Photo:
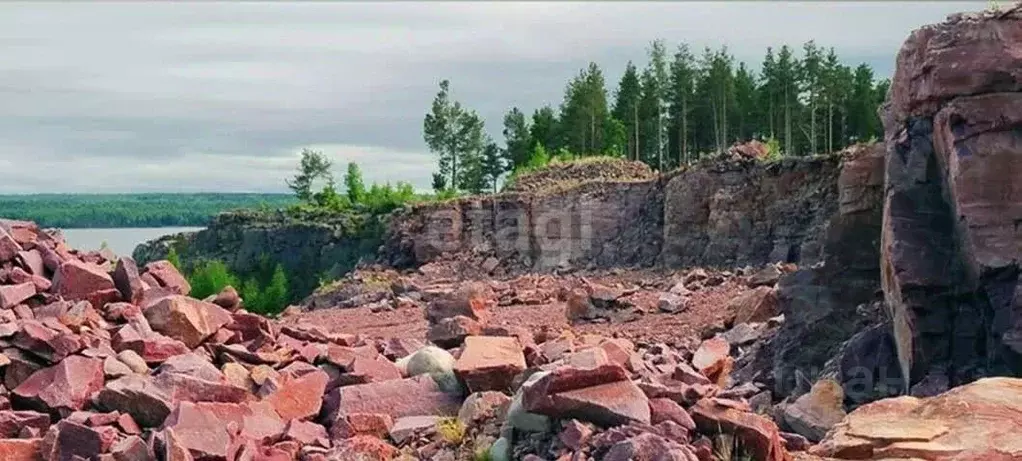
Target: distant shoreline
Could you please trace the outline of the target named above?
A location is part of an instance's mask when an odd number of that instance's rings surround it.
[[[283,208],[298,203],[292,194],[220,193],[200,193],[83,194],[56,194],[0,195],[0,218],[34,221],[42,227],[68,229],[157,228],[164,227],[206,227],[214,216],[222,212],[240,209]]]

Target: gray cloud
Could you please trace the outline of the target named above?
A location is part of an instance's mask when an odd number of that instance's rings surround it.
[[[943,19],[950,12],[983,9],[987,3],[806,2],[503,3],[460,2],[394,3],[84,3],[0,4],[0,169],[17,173],[0,184],[0,192],[281,191],[302,147],[316,146],[331,155],[337,165],[358,160],[370,181],[407,181],[427,189],[434,159],[421,141],[421,121],[441,78],[451,78],[455,97],[485,116],[492,135],[499,136],[501,114],[514,104],[529,111],[542,104],[558,104],[566,81],[590,60],[602,64],[612,87],[629,59],[642,66],[647,43],[658,36],[673,45],[684,41],[697,49],[727,45],[739,59],[758,66],[766,46],[798,45],[810,39],[835,48],[849,63],[870,62],[880,75],[889,75],[897,48],[912,29]]]

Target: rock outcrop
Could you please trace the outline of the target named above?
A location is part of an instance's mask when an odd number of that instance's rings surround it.
[[[623,180],[603,179],[550,190],[546,188],[416,206],[397,212],[391,219],[380,257],[394,267],[412,267],[435,261],[448,254],[477,255],[480,261],[490,256],[503,268],[547,271],[562,268],[645,266],[661,264],[671,267],[703,265],[729,267],[780,261],[810,264],[823,260],[828,221],[839,211],[841,199],[852,201],[848,206],[873,207],[872,200],[879,206],[879,197],[855,191],[858,195],[842,198],[839,191],[842,173],[849,182],[874,180],[856,171],[845,173],[845,154],[836,155],[768,162],[750,159],[711,159],[667,175]],[[847,187],[866,186],[858,182]]]
[[[258,270],[263,258],[281,265],[289,276],[293,292],[303,294],[311,293],[322,279],[337,278],[352,269],[362,259],[373,260],[381,240],[371,232],[362,232],[352,216],[323,214],[304,215],[288,212],[261,212],[240,210],[218,214],[206,228],[197,232],[167,236],[138,246],[132,256],[141,266],[151,261],[165,259],[171,245],[176,249],[183,262],[220,259],[233,271],[240,274],[249,274]]]
[[[897,356],[906,387],[921,382],[940,382],[954,386],[987,375],[1017,375],[1022,373],[1022,297],[1020,269],[1022,258],[1022,143],[1019,136],[1022,118],[1022,15],[1018,7],[1007,11],[953,16],[947,22],[914,31],[900,51],[888,101],[882,111],[887,149],[882,244],[882,283],[893,326]]]
[[[830,373],[847,385],[846,394],[858,396],[873,392],[875,380],[886,379],[892,372],[894,381],[898,379],[897,370],[887,370],[886,363],[844,370],[833,359],[853,336],[878,322],[878,316],[863,315],[863,306],[877,300],[880,286],[879,247],[882,218],[883,170],[884,154],[882,144],[853,146],[843,153],[845,159],[836,181],[836,205],[825,222],[821,244],[822,264],[807,266],[792,274],[780,278],[776,288],[779,307],[786,320],[780,330],[772,339],[755,353],[755,359],[737,366],[737,377],[743,381],[758,381],[770,384],[775,395],[781,396],[808,391],[813,380]]]
[[[922,399],[908,396],[882,400],[859,408],[837,425],[811,453],[837,459],[862,460],[913,459],[931,461],[990,461],[1022,459],[1022,445],[1016,436],[1022,429],[1022,380],[1010,378],[985,378],[934,397]]]

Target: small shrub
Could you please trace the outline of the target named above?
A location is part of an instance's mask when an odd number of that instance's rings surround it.
[[[169,249],[166,259],[173,266],[180,271],[182,271],[181,261],[176,248],[172,245]]]
[[[236,276],[232,274],[223,262],[218,260],[211,260],[204,263],[198,264],[192,272],[187,278],[192,289],[190,295],[196,298],[202,299],[208,296],[217,294],[228,285],[238,287],[238,280]]]
[[[482,447],[476,449],[473,454],[473,461],[492,461],[492,457],[490,454],[490,446]]]
[[[769,137],[766,141],[767,151],[767,155],[765,161],[771,162],[779,160],[782,156],[781,146],[780,145],[779,140],[773,137]]]
[[[720,461],[753,461],[753,457],[741,444],[739,439],[732,434],[721,433],[716,435],[712,440],[714,448],[713,454],[716,459]]]
[[[448,417],[438,420],[437,425],[437,432],[443,442],[449,445],[459,445],[464,439],[467,427],[456,418],[452,417]]]

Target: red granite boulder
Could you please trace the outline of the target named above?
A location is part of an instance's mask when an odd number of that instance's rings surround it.
[[[54,366],[37,371],[12,391],[12,397],[23,405],[63,417],[74,411],[84,408],[92,394],[102,388],[104,380],[102,360],[77,356],[70,356]]]
[[[324,400],[324,410],[330,420],[356,413],[375,413],[386,414],[394,418],[423,415],[455,416],[462,405],[460,396],[443,392],[434,380],[428,374],[399,380],[391,380],[336,388],[328,393]]]
[[[109,274],[96,265],[72,259],[62,263],[56,272],[52,281],[52,291],[68,300],[87,300],[91,302],[96,299],[109,297],[110,290],[117,293],[113,280]],[[94,304],[95,308],[101,308],[102,304],[98,306]]]
[[[142,280],[136,263],[131,257],[123,257],[118,259],[112,277],[116,287],[125,301],[138,305],[142,302],[144,292],[147,286]]]
[[[264,398],[264,401],[269,403],[282,419],[287,420],[295,419],[304,420],[312,418],[318,414],[322,405],[323,397],[329,378],[325,372],[317,370],[294,378],[285,375],[276,391]]]
[[[0,286],[0,308],[5,309],[10,309],[34,296],[37,290],[35,285],[31,281],[14,285],[4,285]]]
[[[527,411],[557,418],[573,418],[605,426],[614,426],[631,422],[650,423],[650,411],[648,399],[641,389],[630,380],[626,371],[618,365],[606,365],[595,368],[587,368],[561,367],[523,386],[523,406]]]
[[[229,324],[232,320],[231,314],[219,306],[184,296],[167,296],[144,310],[145,317],[153,329],[170,337],[181,341],[190,348],[194,348],[211,336],[216,333],[219,328]]]
[[[495,391],[504,391],[510,389],[513,378],[526,368],[525,358],[521,347],[516,339],[511,337],[479,336],[470,336],[465,339],[465,346],[454,368],[455,373],[467,386],[470,392]]]
[[[145,267],[145,273],[149,275],[158,282],[158,286],[166,288],[180,295],[187,295],[191,289],[190,285],[183,275],[168,261],[163,260],[148,263]]]
[[[734,435],[756,460],[771,461],[787,461],[789,457],[783,446],[783,442],[780,436],[780,432],[775,423],[765,417],[752,413],[748,406],[739,402],[730,401],[723,399],[710,398],[701,400],[690,409],[692,419],[700,431],[708,433],[717,433],[722,432]]]

